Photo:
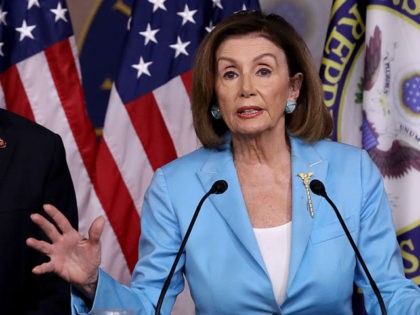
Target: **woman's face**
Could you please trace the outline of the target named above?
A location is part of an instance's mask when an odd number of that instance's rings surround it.
[[[230,37],[221,44],[216,52],[216,72],[215,92],[222,116],[232,135],[254,136],[268,132],[284,132],[285,128],[284,110],[287,100],[297,100],[302,79],[302,74],[296,74],[293,78],[289,78],[288,67],[284,51],[269,40],[253,32],[252,34]]]

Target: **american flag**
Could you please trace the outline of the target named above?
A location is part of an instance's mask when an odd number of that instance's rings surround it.
[[[95,161],[95,153],[97,146],[96,136],[86,111],[80,77],[80,71],[77,56],[77,51],[68,10],[64,1],[54,0],[0,0],[0,106],[35,121],[60,135],[66,148],[67,160],[75,186],[79,210],[85,211],[93,196],[91,179]]]
[[[202,38],[220,21],[234,12],[246,9],[258,9],[259,5],[257,0],[138,0],[134,4],[125,48],[117,77],[111,92],[101,141],[96,162],[96,181],[108,183],[97,190],[103,201],[103,205],[119,243],[130,272],[136,263],[140,216],[144,193],[156,168],[201,146],[193,130],[189,98],[191,78],[191,69],[195,52]],[[119,273],[124,270],[114,270]]]

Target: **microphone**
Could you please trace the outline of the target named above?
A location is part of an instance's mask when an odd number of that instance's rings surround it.
[[[313,193],[320,196],[324,197],[328,202],[334,210],[335,213],[349,241],[363,269],[364,270],[372,288],[378,300],[380,307],[382,315],[386,315],[387,313],[384,302],[381,295],[379,290],[368,269],[354,241],[343,219],[336,206],[328,196],[324,184],[320,181],[315,179],[310,182],[310,188]]]
[[[227,190],[228,186],[227,182],[224,180],[217,180],[212,186],[208,193],[203,197],[203,199],[206,199],[207,197],[206,195],[215,194],[222,194]]]
[[[201,198],[194,213],[186,233],[183,239],[175,259],[173,263],[170,271],[166,279],[160,294],[155,311],[155,315],[160,315],[160,312],[164,297],[168,288],[175,270],[186,244],[193,227],[203,203],[211,194],[223,194],[227,190],[228,186],[227,182],[224,180],[217,180],[212,186],[208,192]]]

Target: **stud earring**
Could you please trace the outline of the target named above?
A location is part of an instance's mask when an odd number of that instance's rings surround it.
[[[291,114],[295,109],[297,104],[296,101],[290,100],[288,100],[286,105],[285,107],[285,111],[287,114]]]
[[[215,105],[214,104],[211,108],[210,112],[214,119],[218,120],[222,118],[222,117],[219,106]]]

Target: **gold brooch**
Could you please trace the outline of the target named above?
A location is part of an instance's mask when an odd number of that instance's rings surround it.
[[[313,172],[312,172],[305,173],[298,173],[298,175],[302,180],[305,187],[308,202],[307,206],[310,214],[312,218],[314,217],[314,213],[313,206],[310,193],[310,178],[313,174]]]

